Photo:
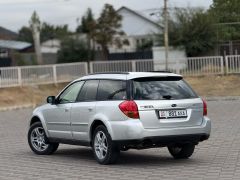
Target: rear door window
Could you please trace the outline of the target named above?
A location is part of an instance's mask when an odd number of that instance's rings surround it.
[[[114,80],[100,80],[97,96],[97,100],[99,101],[116,100],[122,100],[126,99],[126,81]]]
[[[182,78],[183,77],[154,77],[150,78],[140,78],[133,80],[133,96],[135,100],[165,100],[184,99],[188,99],[195,98],[199,97],[196,94],[190,87]]]
[[[86,81],[81,90],[78,96],[77,100],[78,102],[85,101],[95,101],[96,99],[97,90],[98,86],[99,80],[90,80]]]

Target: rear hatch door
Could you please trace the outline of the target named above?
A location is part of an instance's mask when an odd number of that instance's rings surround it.
[[[133,80],[133,97],[138,107],[140,118],[145,129],[146,128],[154,129],[165,128],[173,128],[182,127],[197,126],[201,125],[203,118],[203,102],[190,87],[181,77],[157,77],[139,78]]]

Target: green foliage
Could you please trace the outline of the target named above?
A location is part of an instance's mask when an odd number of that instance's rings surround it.
[[[63,39],[67,36],[71,34],[69,30],[68,29],[68,25],[59,26],[55,26],[47,23],[45,21],[42,25],[41,30],[41,42],[43,42],[50,39]]]
[[[29,22],[30,27],[24,26],[19,30],[18,40],[23,41],[30,42],[28,43],[33,43],[33,37],[32,33],[33,27],[33,25],[35,22],[40,31],[40,41],[42,42],[47,41],[47,40],[56,38],[57,39],[63,39],[67,36],[71,34],[71,33],[68,28],[68,25],[59,25],[55,26],[45,22],[41,23],[40,19],[35,11],[34,12]]]
[[[89,7],[86,13],[82,18],[81,21],[81,25],[78,26],[76,30],[77,33],[82,33],[87,34],[87,42],[88,54],[88,58],[85,60],[93,60],[94,58],[94,51],[90,41],[94,39],[94,35],[96,26],[96,22],[94,18],[94,16],[91,9]]]
[[[34,28],[32,27],[36,26],[39,31],[41,27],[41,22],[39,17],[36,11],[34,11],[29,22],[30,27],[33,31]]]
[[[175,46],[184,46],[186,50],[188,56],[198,56],[214,48],[216,40],[215,30],[213,24],[213,19],[207,12],[202,9],[177,9],[176,7],[175,14],[175,18],[170,19],[169,28],[169,35],[170,45]]]
[[[31,29],[28,27],[24,26],[19,30],[18,35],[18,39],[19,41],[23,41],[31,43],[33,43],[33,38]]]
[[[58,63],[68,63],[73,62],[86,61],[86,60],[88,57],[88,48],[87,48],[85,43],[81,41],[73,39],[74,38],[66,38],[62,41],[61,45],[61,49],[58,53]]]
[[[94,20],[94,16],[91,9],[89,7],[86,13],[82,18],[81,21],[81,25],[78,26],[76,30],[77,33],[85,33],[91,35],[93,33],[96,23],[95,18]]]
[[[213,0],[213,4],[211,5],[210,10],[211,13],[215,18],[218,23],[235,22],[239,22],[240,20],[240,13],[239,9],[240,5],[240,1],[238,0]]]
[[[213,3],[209,11],[210,15],[215,18],[216,28],[216,30],[218,34],[218,40],[221,41],[239,40],[240,38],[240,23],[239,25],[240,19],[240,13],[239,9],[240,5],[240,1],[238,0],[213,0]],[[232,23],[230,24],[225,24],[227,23]]]
[[[122,16],[117,13],[113,6],[109,4],[105,4],[104,8],[100,15],[101,16],[97,19],[96,28],[94,34],[94,38],[97,43],[101,45],[103,53],[104,58],[107,59],[108,57],[108,45],[113,45],[113,44],[119,47],[120,47],[124,44],[127,44],[126,40],[124,40],[120,37],[125,34],[124,33],[124,32],[120,30],[121,26]]]
[[[151,50],[153,46],[153,41],[151,40],[147,40],[145,43],[141,44],[140,43],[137,47],[137,51],[140,51]]]

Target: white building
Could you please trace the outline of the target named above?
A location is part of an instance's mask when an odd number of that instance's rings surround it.
[[[41,53],[50,53],[57,54],[58,50],[59,51],[61,47],[61,41],[58,39],[52,39],[48,40],[42,43],[41,46]]]
[[[125,32],[126,36],[122,38],[124,38],[128,40],[129,44],[130,45],[124,46],[120,49],[117,47],[113,46],[109,47],[109,49],[110,53],[119,52],[135,52],[138,46],[154,39],[154,35],[158,34],[162,34],[163,30],[163,28],[157,23],[156,19],[152,18],[151,19],[150,13],[148,14],[145,13],[132,10],[126,7],[121,7],[117,12],[118,14],[122,16],[122,27],[121,29]]]

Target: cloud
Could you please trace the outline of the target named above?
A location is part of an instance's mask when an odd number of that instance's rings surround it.
[[[116,9],[120,8],[122,6],[127,6],[130,8],[137,10],[141,10],[159,7],[163,7],[163,0],[6,0],[0,0],[0,10],[1,14],[0,19],[0,25],[15,31],[18,31],[23,25],[27,25],[33,11],[36,10],[39,15],[41,20],[54,24],[58,24],[62,25],[67,23],[71,29],[75,30],[77,24],[76,21],[77,18],[82,16],[86,11],[88,7],[92,8],[95,15],[98,16],[105,3],[113,4]],[[211,4],[211,0],[190,0],[186,1],[178,0],[172,0],[168,2],[170,6],[203,6],[207,7]]]

